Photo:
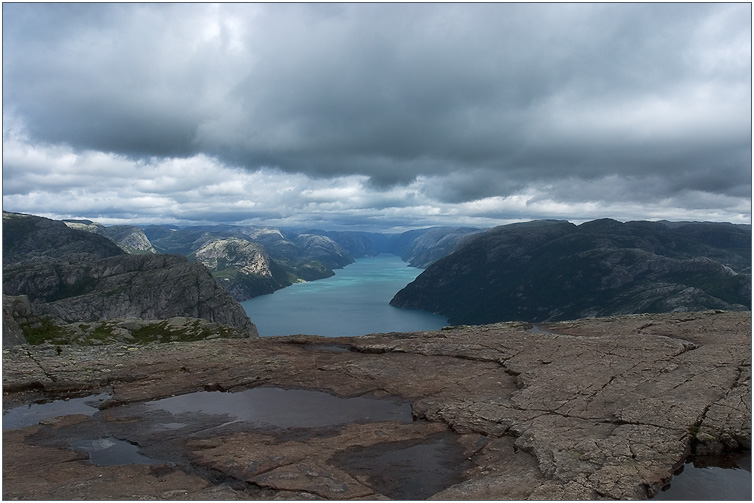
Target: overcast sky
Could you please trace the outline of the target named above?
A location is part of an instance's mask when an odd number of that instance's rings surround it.
[[[544,217],[579,222],[598,218],[751,222],[751,5],[746,3],[514,4],[22,4],[4,3],[3,10],[3,209],[58,218],[87,218],[104,223],[229,223],[364,230],[399,230],[437,225],[489,226]]]

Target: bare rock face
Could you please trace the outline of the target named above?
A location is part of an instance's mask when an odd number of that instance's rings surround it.
[[[26,296],[3,296],[3,324],[2,331],[3,347],[7,347],[22,344],[28,343],[21,328],[20,323],[24,323],[35,317],[31,304]]]
[[[140,254],[145,253],[152,254],[156,254],[157,252],[141,228],[137,226],[125,225],[105,226],[101,224],[87,220],[63,220],[68,227],[101,235],[111,240],[119,246],[124,252],[132,254]]]
[[[35,309],[39,315],[47,315],[58,322],[97,321],[127,317],[155,320],[181,316],[188,316],[238,328],[255,336],[256,329],[242,308],[202,265],[188,262],[185,257],[166,255],[129,255],[76,264],[58,264],[52,276],[48,267],[27,269],[12,277],[5,285],[5,290],[35,298]]]
[[[243,239],[231,237],[209,241],[190,255],[191,258],[206,266],[234,298],[241,301],[264,294],[268,294],[291,284],[287,274],[283,273],[280,269],[271,259],[267,251],[262,245]]]
[[[329,499],[550,500],[645,499],[660,489],[689,455],[751,449],[751,313],[709,311],[700,313],[648,314],[545,324],[503,323],[430,332],[339,338],[304,336],[221,340],[166,344],[83,347],[26,346],[3,350],[4,410],[3,491],[4,499]],[[93,447],[120,443],[139,454],[124,466],[99,466]],[[70,397],[52,405],[85,407],[27,418],[19,411],[42,410],[34,401]],[[71,445],[90,445],[89,451],[72,450]]]
[[[313,234],[300,234],[295,237],[296,244],[301,247],[303,255],[310,260],[318,261],[331,268],[340,268],[353,262],[353,259],[349,256],[348,252],[330,238],[326,236]]]
[[[27,297],[37,316],[58,325],[80,322],[91,322],[119,318],[138,318],[146,320],[157,320],[180,316],[196,318],[231,327],[250,336],[259,335],[243,309],[217,281],[203,265],[189,262],[184,256],[147,254],[127,255],[107,238],[93,233],[72,229],[61,222],[34,216],[4,213],[3,244],[3,295]]]
[[[145,233],[157,248],[166,253],[178,253],[205,264],[237,301],[243,301],[256,296],[271,293],[301,280],[308,281],[334,276],[333,268],[338,268],[353,262],[347,252],[333,240],[325,236],[293,233],[287,237],[278,229],[268,227],[208,226],[181,228],[169,228],[162,225],[145,228]]]

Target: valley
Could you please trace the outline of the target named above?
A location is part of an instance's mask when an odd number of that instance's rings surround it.
[[[750,227],[724,225],[599,221],[582,224],[542,221],[478,231],[446,229],[390,237],[266,229],[129,229],[152,244],[137,253],[94,224],[84,230],[41,217],[4,213],[3,228],[3,495],[4,499],[341,499],[544,500],[644,499],[663,494],[685,462],[708,456],[748,456],[751,448],[751,394]],[[384,256],[401,265],[396,254],[427,267],[395,297],[428,311],[450,309],[452,326],[436,330],[396,330],[389,333],[312,335],[305,325],[296,335],[263,337],[236,297],[303,281],[304,270],[329,271],[332,277],[297,286],[325,287],[342,272]],[[321,312],[347,328],[347,316]],[[736,489],[750,495],[745,476]],[[494,322],[488,315],[516,318]],[[239,237],[245,232],[266,243]]]

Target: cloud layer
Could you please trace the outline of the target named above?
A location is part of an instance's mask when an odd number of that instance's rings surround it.
[[[291,223],[395,228],[447,223],[490,225],[504,221],[548,217],[582,220],[601,217],[750,221],[751,165],[751,13],[749,4],[649,4],[7,4],[3,6],[4,206],[11,210],[118,220],[235,221],[270,219]]]

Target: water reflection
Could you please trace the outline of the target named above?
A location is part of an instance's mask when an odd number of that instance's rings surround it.
[[[265,428],[311,428],[333,426],[357,422],[394,421],[408,423],[413,421],[410,404],[384,399],[362,397],[342,398],[324,392],[270,387],[260,387],[237,392],[198,392],[167,398],[145,403],[151,409],[162,409],[179,418],[182,414],[200,413],[215,415],[227,415],[229,420],[226,424],[242,422]]]
[[[99,405],[105,400],[111,397],[109,394],[98,394],[85,397],[62,400],[57,400],[39,403],[33,403],[9,409],[3,412],[3,430],[15,429],[38,424],[41,420],[59,416],[78,414],[83,414],[91,416],[99,410]]]
[[[696,456],[684,464],[672,478],[669,486],[655,495],[652,499],[665,500],[705,500],[752,501],[752,495],[751,452],[720,456]]]
[[[111,437],[106,438],[102,438],[82,440],[74,442],[71,446],[72,449],[77,450],[84,451],[89,453],[91,463],[98,466],[109,466],[139,464],[158,464],[163,462],[158,460],[154,460],[145,456],[139,452],[139,447],[127,441]]]
[[[380,493],[397,500],[410,500],[425,499],[463,480],[461,474],[464,470],[473,467],[472,463],[464,456],[463,451],[453,433],[443,433],[435,435],[421,443],[410,445],[403,442],[391,442],[366,447],[356,446],[337,454],[331,459],[339,468],[356,477],[366,478],[371,486]]]

